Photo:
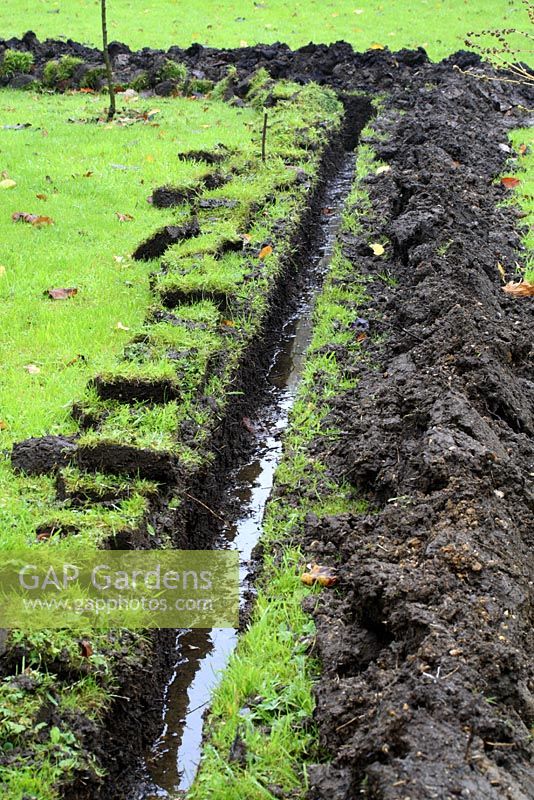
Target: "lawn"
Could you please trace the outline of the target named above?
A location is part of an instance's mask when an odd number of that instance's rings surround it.
[[[213,47],[236,47],[265,42],[283,41],[295,48],[312,41],[329,43],[342,39],[352,43],[355,49],[362,50],[378,44],[391,49],[425,47],[433,59],[440,59],[462,47],[467,32],[488,28],[525,28],[528,23],[521,3],[502,0],[416,0],[412,2],[388,2],[384,0],[310,0],[306,4],[282,0],[207,0],[189,4],[181,0],[111,0],[108,7],[110,38],[128,43],[133,49],[147,46],[165,48],[174,45],[187,46],[194,42]],[[52,37],[71,38],[94,45],[100,42],[98,0],[4,0],[0,12],[0,29],[5,39],[32,30],[41,38]]]

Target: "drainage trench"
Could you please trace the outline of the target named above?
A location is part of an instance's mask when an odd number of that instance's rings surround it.
[[[261,537],[263,514],[273,486],[274,474],[282,455],[282,440],[301,377],[305,354],[311,340],[314,304],[331,261],[346,199],[352,185],[355,163],[354,149],[361,129],[371,114],[370,102],[353,98],[356,113],[350,114],[346,132],[346,151],[327,181],[321,199],[320,223],[313,237],[313,245],[304,256],[306,267],[298,304],[282,327],[275,343],[269,369],[259,379],[265,382],[264,401],[246,424],[253,432],[254,444],[248,458],[230,474],[224,499],[230,509],[229,520],[222,528],[215,546],[221,549],[236,549],[240,558],[240,598],[244,605],[254,591],[249,574],[253,550]],[[161,734],[145,756],[136,790],[129,795],[132,800],[158,800],[178,797],[190,787],[195,777],[201,757],[204,714],[229,658],[237,643],[238,633],[235,629],[197,629],[178,632],[176,641],[177,659],[174,672],[165,690]]]

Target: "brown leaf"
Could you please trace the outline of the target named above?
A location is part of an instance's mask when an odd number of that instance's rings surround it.
[[[88,172],[84,173],[82,177],[88,178],[93,176],[93,171],[86,171]]]
[[[81,654],[83,658],[90,658],[93,654],[93,649],[91,643],[87,640],[83,639],[80,643],[80,648]]]
[[[8,425],[5,421],[1,420],[0,421],[0,430],[4,430],[8,429],[9,426]]]
[[[116,328],[117,330],[128,331],[130,330],[130,328],[126,326],[120,321],[118,321],[116,325]]]
[[[15,222],[22,222],[30,224],[36,226],[46,225],[50,225],[54,224],[54,220],[51,217],[32,214],[27,212],[16,212],[12,214],[12,220]]]
[[[48,196],[46,194],[42,193],[38,193],[37,195],[36,193],[36,198],[42,200],[42,201],[46,201],[48,198]]]
[[[525,155],[525,154],[527,151],[527,145],[523,143],[519,146],[518,150],[520,155]]]
[[[52,300],[65,300],[70,298],[74,296],[78,293],[78,289],[75,287],[70,287],[66,288],[55,288],[46,290],[45,294],[49,296]]]
[[[511,295],[515,297],[519,297],[534,296],[534,284],[527,281],[520,281],[518,282],[510,282],[506,284],[503,288],[504,292]]]
[[[510,189],[517,187],[521,182],[521,180],[515,177],[510,176],[506,176],[501,178],[501,183],[505,188]]]
[[[316,564],[311,564],[308,572],[301,574],[301,582],[307,585],[311,585],[318,584],[325,587],[329,587],[333,586],[337,583],[338,578],[333,568]]]
[[[118,212],[114,212],[120,222],[126,222],[133,221],[134,219],[133,215],[127,214],[123,214]]]
[[[263,260],[273,252],[273,249],[271,245],[270,245],[263,246],[258,255],[258,259]]]

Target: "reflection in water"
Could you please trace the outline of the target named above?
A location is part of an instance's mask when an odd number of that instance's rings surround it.
[[[310,265],[309,281],[296,314],[285,326],[281,334],[279,347],[267,377],[268,399],[254,418],[257,440],[253,457],[232,475],[228,497],[236,501],[240,515],[223,529],[220,547],[237,549],[240,555],[240,574],[241,596],[250,588],[247,581],[252,551],[260,538],[263,514],[272,488],[274,475],[282,453],[282,435],[286,427],[302,371],[305,353],[311,339],[314,300],[319,288],[321,278],[328,269],[341,219],[341,211],[352,180],[355,157],[347,156],[346,163],[337,181],[331,187],[324,202],[329,211],[321,230],[314,263]],[[180,656],[174,675],[167,688],[162,732],[146,760],[147,780],[143,789],[131,800],[152,800],[172,797],[191,786],[200,760],[202,737],[202,719],[214,688],[238,639],[234,629],[187,630],[177,635],[177,650]]]

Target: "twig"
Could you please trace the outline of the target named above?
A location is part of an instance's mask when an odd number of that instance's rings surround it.
[[[261,155],[262,161],[265,162],[266,160],[266,142],[267,134],[268,112],[264,111],[262,136]]]
[[[226,520],[207,505],[204,502],[188,493],[189,492],[184,492],[185,496],[192,500],[200,505],[215,517],[222,522],[226,524]]]

